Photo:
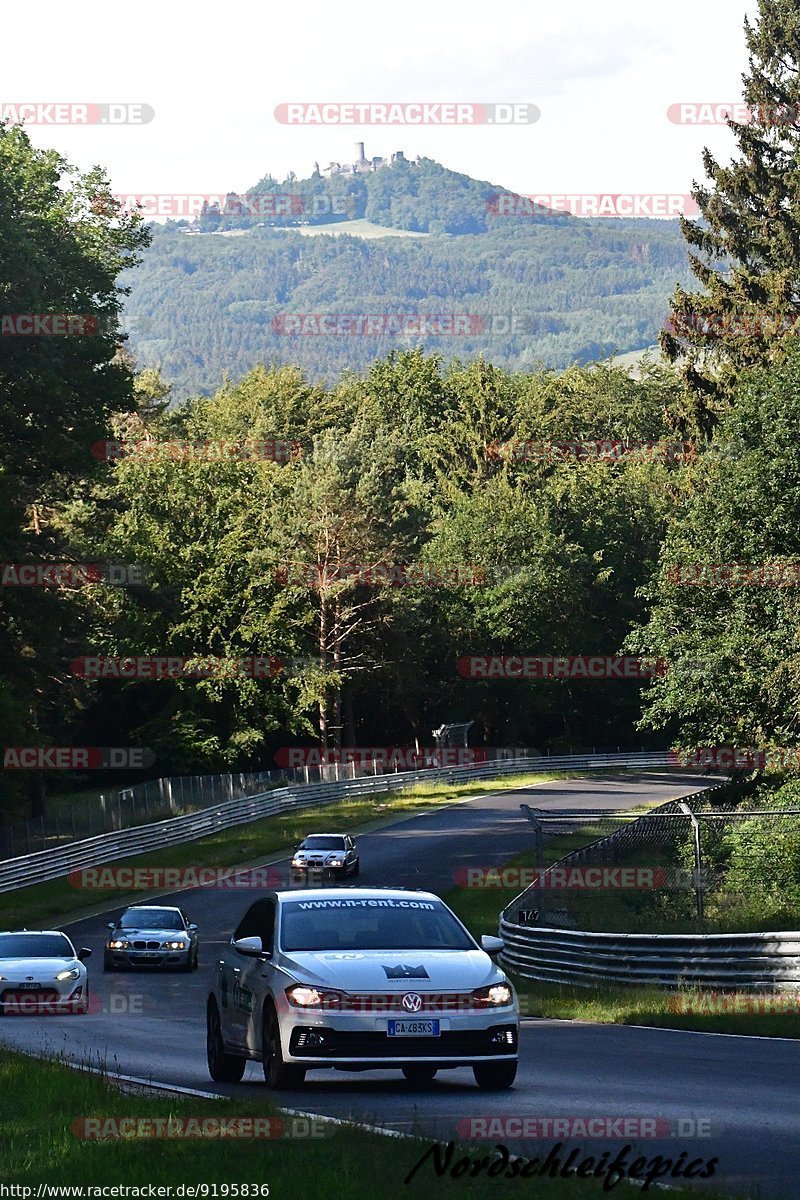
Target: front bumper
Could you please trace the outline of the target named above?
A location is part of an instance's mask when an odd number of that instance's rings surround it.
[[[292,883],[311,886],[318,886],[339,881],[346,876],[346,867],[319,866],[313,865],[295,866],[290,867]]]
[[[56,987],[48,987],[34,991],[17,991],[9,980],[0,992],[0,1014],[7,1016],[26,1016],[67,1015],[77,1013],[85,1013],[88,1009],[88,988],[84,982],[63,993]]]
[[[279,1016],[284,1060],[309,1067],[357,1066],[365,1069],[392,1068],[411,1063],[437,1064],[442,1067],[467,1066],[486,1061],[515,1059],[518,1053],[518,1017],[514,1008],[466,1014],[442,1014],[439,1018],[440,1032],[438,1036],[396,1037],[388,1035],[388,1015],[364,1014],[338,1014],[285,1008]]]

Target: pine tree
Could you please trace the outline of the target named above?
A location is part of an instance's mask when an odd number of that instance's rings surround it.
[[[690,293],[679,287],[673,297],[671,319],[661,336],[662,349],[670,360],[679,363],[694,400],[694,419],[703,431],[710,434],[727,402],[733,380],[750,365],[781,360],[800,313],[800,6],[797,0],[760,0],[755,26],[745,19],[745,34],[749,55],[749,71],[743,76],[744,98],[751,115],[748,123],[728,122],[738,144],[738,154],[727,167],[719,164],[706,147],[702,160],[709,184],[695,184],[692,192],[702,217],[695,221],[681,218],[682,231],[689,245],[691,269],[704,290]]]

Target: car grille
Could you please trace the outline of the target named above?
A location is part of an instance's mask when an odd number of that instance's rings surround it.
[[[412,1013],[403,1006],[403,996],[413,989],[413,979],[408,979],[408,986],[403,992],[393,993],[377,993],[347,994],[341,1004],[332,1005],[337,1011],[348,1012],[397,1012],[409,1016],[418,1016],[420,1012],[448,1013],[477,1011],[471,993],[430,993],[418,992],[422,1001],[421,1008]],[[323,1009],[329,1006],[323,1004]]]
[[[477,1057],[517,1054],[517,1031],[514,1025],[498,1025],[482,1030],[445,1031],[438,1037],[411,1037],[393,1038],[383,1031],[346,1031],[323,1027],[294,1027],[290,1039],[290,1053],[295,1057],[370,1058],[381,1061],[392,1059]]]
[[[144,941],[146,940],[135,940],[132,944],[132,948],[139,950],[158,950],[160,947],[160,942],[156,940]]]

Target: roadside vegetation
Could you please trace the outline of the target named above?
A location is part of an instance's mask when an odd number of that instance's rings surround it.
[[[87,1118],[106,1121],[133,1116],[143,1121],[201,1121],[237,1118],[270,1118],[275,1131],[309,1129],[307,1120],[281,1115],[257,1086],[248,1097],[210,1100],[122,1092],[104,1077],[71,1068],[59,1061],[39,1061],[4,1049],[0,1054],[0,1127],[3,1143],[3,1185],[127,1185],[132,1187],[193,1185],[199,1187],[216,1184],[228,1186],[219,1196],[234,1196],[233,1185],[267,1186],[271,1200],[289,1200],[301,1193],[305,1200],[329,1200],[333,1192],[344,1200],[362,1200],[365,1196],[410,1197],[433,1187],[442,1198],[465,1197],[465,1179],[436,1174],[428,1162],[404,1185],[405,1179],[432,1144],[429,1139],[384,1137],[350,1127],[327,1125],[325,1137],[263,1138],[198,1137],[166,1140],[129,1136],[87,1140],[77,1135]],[[599,1194],[599,1180],[555,1180],[545,1177],[511,1188],[518,1192],[534,1186],[540,1200],[589,1200]],[[468,1180],[468,1195],[483,1200],[493,1200],[502,1189],[502,1181],[482,1173]],[[452,1139],[457,1143],[453,1163],[467,1152],[477,1159],[493,1152],[495,1140],[459,1145],[454,1117]],[[398,1085],[398,1120],[408,1120],[413,1093]],[[639,1144],[645,1159],[653,1159],[653,1146]],[[624,1146],[620,1143],[606,1145],[612,1159]],[[551,1148],[549,1143],[533,1152],[541,1156]],[[379,1163],[380,1190],[378,1194],[376,1168]],[[628,1152],[629,1164],[637,1156]],[[251,1191],[249,1197],[267,1194]],[[93,1129],[112,1128],[106,1123]]]

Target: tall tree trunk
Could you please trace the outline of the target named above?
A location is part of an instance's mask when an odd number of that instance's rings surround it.
[[[343,690],[344,718],[346,737],[346,743],[351,746],[356,746],[356,738],[354,720],[354,712],[352,684],[348,684]]]
[[[323,688],[319,703],[319,728],[322,750],[327,751],[329,738],[327,704],[327,688],[325,684],[325,677],[327,673],[327,652],[328,618],[327,600],[323,590],[321,590],[320,597],[319,632],[319,661],[320,669],[323,674]]]
[[[334,690],[333,701],[333,734],[335,747],[341,750],[342,742],[342,692],[341,685],[337,683]],[[333,663],[334,671],[338,673],[341,668],[341,647],[337,638],[334,645],[333,654]],[[339,600],[335,604],[335,619],[334,628],[337,632],[341,625]]]
[[[43,772],[38,770],[30,773],[28,777],[27,788],[30,810],[31,817],[44,817],[46,810],[46,791]],[[34,744],[38,745],[40,741],[37,705],[35,701],[31,705],[31,727],[35,734]]]

